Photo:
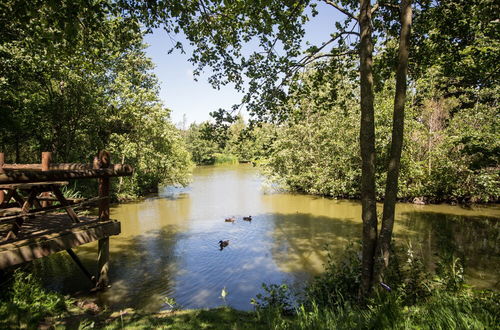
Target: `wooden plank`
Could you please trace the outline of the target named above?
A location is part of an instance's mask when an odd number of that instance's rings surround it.
[[[96,223],[99,223],[99,219],[93,218],[85,217],[85,220],[78,223],[74,223],[62,222],[57,225],[59,226],[53,226],[43,227],[43,223],[37,230],[31,231],[20,238],[9,240],[5,240],[0,243],[0,248],[4,244],[9,244],[14,243],[17,245],[22,245],[26,244],[30,240],[36,239],[40,237],[45,237],[48,235],[56,234],[69,229],[75,230],[77,227],[86,228]]]
[[[96,279],[85,267],[74,251],[71,249],[66,249],[67,252],[80,269],[92,283],[94,286],[96,283]]]
[[[109,237],[106,237],[99,240],[98,243],[98,281],[96,287],[100,289],[104,289],[104,288],[108,287],[109,281],[108,273],[109,269]]]
[[[51,190],[53,185],[59,185],[57,186],[66,185],[70,183],[67,181],[55,181],[53,182],[45,182],[27,183],[5,184],[0,184],[0,189],[16,189],[27,190],[36,187],[40,189],[46,189]]]
[[[12,227],[10,231],[5,238],[5,240],[16,238],[22,226],[33,203],[36,198],[36,196],[38,193],[36,189],[32,189],[27,199],[24,203],[21,210],[21,216],[17,217],[16,217],[15,221],[12,225]]]
[[[99,203],[99,208],[98,215],[100,219],[104,220],[108,220],[110,213],[109,207],[110,203],[109,197],[110,187],[110,178],[98,178],[98,194],[99,198],[102,198]],[[110,165],[110,155],[108,151],[102,150],[94,161],[94,167],[103,169],[104,168],[108,168]]]
[[[113,220],[105,222],[97,222],[90,226],[83,226],[75,229],[71,229],[50,235],[45,235],[37,239],[25,240],[25,244],[20,244],[16,242],[9,244],[0,245],[0,270],[12,266],[30,261],[47,256],[54,253],[72,248],[114,235],[118,235],[121,231],[120,222]]]
[[[0,153],[0,174],[3,174],[4,172],[3,167],[5,158],[4,157],[4,153]],[[3,202],[4,203],[5,198],[5,194],[4,190],[0,189],[0,206]]]
[[[71,204],[79,203],[85,201],[85,198],[66,198],[66,201]],[[46,201],[57,202],[58,200],[57,198],[53,197],[37,197],[37,200],[42,201]]]
[[[72,163],[51,163],[48,168],[48,170],[69,171],[82,171],[94,169],[93,164]],[[6,171],[19,171],[23,170],[32,171],[42,171],[42,164],[5,164],[0,168]],[[108,167],[115,171],[126,171],[132,166],[125,164],[112,164]]]
[[[117,171],[112,168],[107,168],[76,171],[62,171],[52,170],[43,172],[39,171],[8,171],[4,174],[0,174],[0,184],[26,183],[37,182],[49,182],[76,179],[81,179],[100,178],[122,176],[130,176],[134,173],[132,167],[124,165],[122,169]]]
[[[48,171],[49,169],[50,164],[52,156],[52,153],[50,152],[42,152],[42,157],[41,166],[42,166],[41,170],[44,171]],[[42,201],[40,207],[46,207],[50,205],[47,201]],[[43,196],[47,196],[50,194],[47,192],[42,192],[41,195]]]
[[[9,208],[4,208],[0,209],[0,217],[13,215],[21,213],[22,209],[23,208],[17,207],[11,207]]]
[[[30,210],[28,214],[31,215],[39,215],[46,214],[55,210],[62,209],[66,208],[64,207],[66,206],[58,205],[53,205],[55,206],[50,206],[45,208],[41,210]],[[101,200],[101,198],[95,197],[79,203],[73,205],[73,209],[80,208],[97,202]],[[17,218],[20,216],[18,215],[14,216],[11,216],[0,218],[0,221],[8,220],[12,220]],[[105,197],[108,198],[110,197]]]
[[[59,202],[64,208],[66,211],[68,215],[75,223],[80,222],[80,221],[77,215],[66,200],[58,186],[53,186],[53,191],[57,198]]]

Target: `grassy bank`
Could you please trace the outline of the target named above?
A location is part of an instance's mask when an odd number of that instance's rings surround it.
[[[254,312],[244,312],[225,307],[206,310],[189,310],[148,314],[143,314],[129,309],[124,311],[94,315],[80,311],[58,319],[46,319],[44,323],[53,325],[57,329],[73,328],[136,329],[164,328],[169,329],[494,329],[499,323],[498,295],[485,292],[461,296],[442,292],[410,307],[406,306],[395,296],[385,296],[385,301],[362,308],[347,304],[333,308],[324,308],[314,305],[308,308],[303,305],[291,315],[285,315],[278,309],[267,309]]]
[[[325,272],[310,283],[300,297],[292,296],[286,285],[281,284],[263,285],[264,294],[258,294],[252,302],[256,309],[251,312],[238,311],[227,307],[204,310],[173,310],[147,314],[129,308],[121,311],[112,311],[97,305],[93,301],[76,300],[44,289],[38,280],[26,271],[17,271],[7,276],[8,280],[2,282],[0,294],[0,328],[28,328],[85,329],[89,328],[110,329],[146,329],[155,328],[178,329],[497,329],[500,322],[500,293],[496,291],[481,291],[472,289],[464,284],[463,271],[459,260],[452,255],[442,258],[434,273],[427,272],[418,258],[413,256],[413,252],[402,250],[394,254],[391,268],[384,279],[387,284],[375,287],[373,295],[361,303],[357,294],[360,283],[360,261],[357,249],[350,247],[341,256],[331,257],[325,267]]]

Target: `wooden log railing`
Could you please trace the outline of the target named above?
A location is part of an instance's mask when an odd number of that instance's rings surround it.
[[[46,170],[69,171],[80,171],[96,169],[95,168],[94,164],[70,163],[50,163]],[[42,164],[4,164],[2,165],[0,160],[0,168],[4,171],[42,171]],[[129,170],[133,169],[128,165],[118,164],[110,164],[108,168],[117,171],[125,170]]]
[[[111,164],[109,152],[101,151],[92,164],[66,163],[51,163],[51,152],[43,152],[41,164],[4,164],[4,154],[0,152],[0,185],[5,186],[11,184],[18,187],[22,184],[29,184],[38,185],[45,183],[52,187],[56,182],[74,179],[98,179],[98,197],[85,202],[71,203],[65,199],[58,187],[53,191],[61,205],[51,206],[49,204],[53,198],[43,192],[39,197],[33,188],[30,193],[38,203],[43,203],[38,210],[28,210],[32,203],[24,202],[28,207],[23,207],[21,212],[24,217],[44,214],[62,208],[74,213],[73,208],[97,202],[99,209],[97,221],[109,222],[110,210],[109,194],[110,190],[110,177],[129,176],[133,175],[133,167],[123,164]],[[109,251],[109,235],[98,239],[98,277],[95,281],[85,269],[70,247],[67,251],[79,266],[92,280],[98,289],[108,287]],[[0,203],[2,207],[10,206],[11,195],[5,196],[4,190],[0,188]],[[1,217],[4,221],[17,220],[19,215]],[[10,193],[17,188],[3,188]]]
[[[0,184],[19,183],[41,182],[60,181],[75,179],[80,179],[103,178],[107,177],[130,176],[133,174],[133,170],[131,166],[127,165],[121,165],[117,164],[112,166],[109,168],[91,169],[79,170],[55,170],[41,171],[33,170],[11,171],[6,171],[4,166],[4,174],[0,173]]]

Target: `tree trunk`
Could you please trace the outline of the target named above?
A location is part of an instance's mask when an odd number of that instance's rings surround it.
[[[360,103],[361,109],[360,144],[362,163],[361,193],[363,229],[362,238],[363,245],[362,252],[362,279],[361,296],[366,297],[370,292],[373,274],[374,256],[377,239],[377,220],[375,186],[375,133],[374,120],[372,58],[373,47],[372,42],[371,13],[371,7],[370,0],[360,0],[360,12],[359,19],[361,40],[360,41],[360,93],[361,98]]]
[[[383,210],[382,223],[379,240],[377,245],[376,272],[374,280],[378,281],[382,280],[383,273],[389,262],[390,250],[395,214],[395,207],[398,189],[398,182],[401,156],[403,143],[404,121],[404,112],[406,97],[406,90],[407,72],[409,52],[409,44],[412,15],[411,0],[402,0],[401,7],[401,26],[399,47],[398,64],[396,75],[396,87],[394,103],[392,137],[388,166]]]

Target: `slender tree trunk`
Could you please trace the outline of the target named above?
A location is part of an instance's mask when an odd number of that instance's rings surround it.
[[[407,82],[407,72],[409,52],[409,44],[412,16],[411,0],[402,0],[401,7],[401,26],[399,47],[398,64],[396,75],[396,87],[394,103],[392,137],[388,166],[381,228],[380,235],[377,247],[376,274],[373,279],[381,282],[384,269],[388,266],[390,253],[390,248],[395,215],[395,207],[398,189],[398,182],[403,141],[404,123],[404,111],[406,98]]]
[[[370,0],[360,0],[360,12],[359,19],[361,40],[360,41],[360,93],[361,98],[360,102],[361,108],[360,144],[362,163],[361,193],[362,209],[363,230],[362,237],[363,246],[362,253],[362,282],[361,293],[362,297],[366,297],[370,292],[373,274],[374,264],[374,256],[377,239],[377,220],[375,186],[375,133],[374,120],[372,58],[373,47],[372,42],[371,13],[371,7]]]

